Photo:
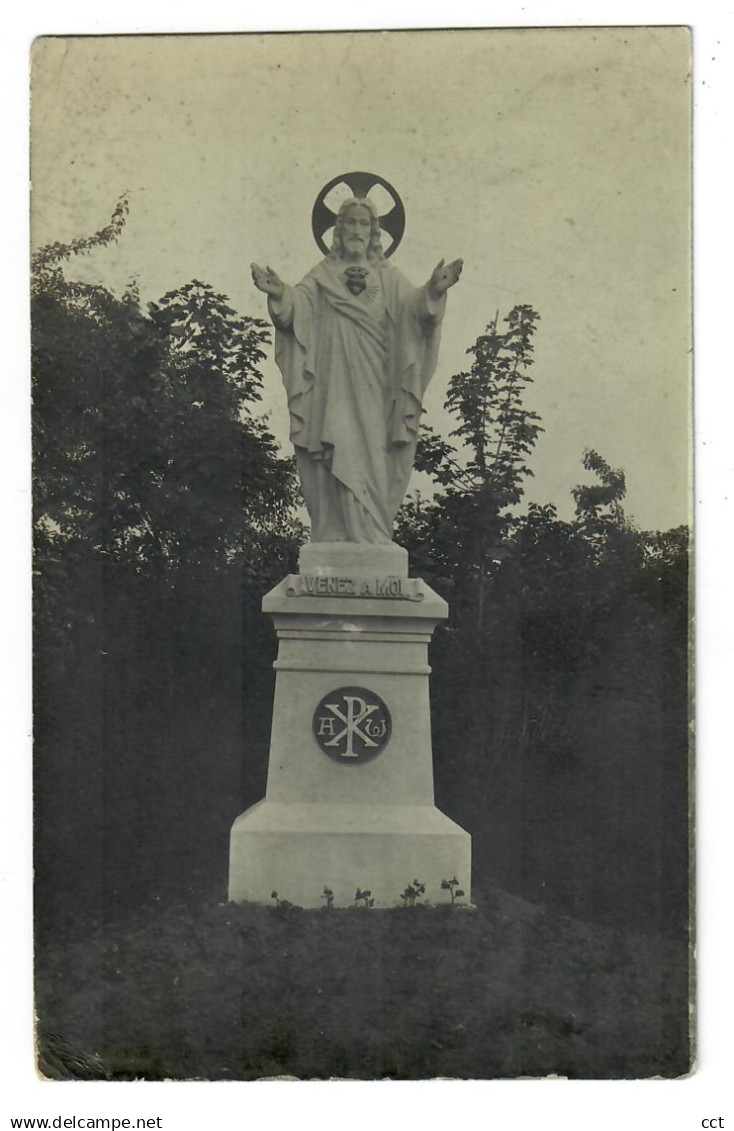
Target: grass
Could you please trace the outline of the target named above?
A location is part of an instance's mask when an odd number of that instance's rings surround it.
[[[497,891],[473,914],[446,908],[277,910],[192,898],[176,904],[156,899],[130,913],[72,928],[37,945],[37,998],[43,1071],[49,1076],[81,1076],[85,1059],[91,1057],[111,1079],[251,1079],[283,1075],[301,1078],[477,1078],[557,1075],[591,1078],[677,1076],[689,1071],[687,954],[680,943],[590,926]]]

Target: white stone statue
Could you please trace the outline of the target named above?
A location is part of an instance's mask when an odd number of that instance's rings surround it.
[[[342,203],[334,226],[332,251],[295,286],[286,285],[271,268],[251,264],[254,285],[268,295],[268,307],[275,329],[275,357],[287,391],[291,431],[302,488],[311,521],[313,542],[391,543],[393,521],[405,494],[414,460],[424,393],[436,367],[447,290],[458,281],[464,262],[438,263],[426,285],[416,288],[383,257],[379,216],[370,200],[351,197]]]

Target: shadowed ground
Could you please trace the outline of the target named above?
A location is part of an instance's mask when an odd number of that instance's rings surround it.
[[[75,1056],[58,1057],[53,1037],[40,1042],[53,1076],[83,1075],[78,1058],[85,1054],[112,1079],[246,1079],[282,1075],[304,1078],[475,1078],[556,1075],[592,1078],[676,1076],[689,1071],[687,956],[679,943],[587,925],[499,892],[489,896],[475,914],[449,908],[288,910],[203,902],[193,892],[189,902],[167,905],[157,898],[119,921],[97,922],[43,942],[37,972],[37,1010],[43,1030],[59,1035]]]

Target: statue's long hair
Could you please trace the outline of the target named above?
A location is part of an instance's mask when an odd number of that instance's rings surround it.
[[[339,209],[333,231],[332,246],[328,257],[333,260],[340,259],[343,247],[342,240],[342,231],[344,214],[348,208],[358,205],[367,208],[371,217],[371,226],[370,237],[366,253],[367,259],[381,261],[385,258],[381,243],[381,231],[379,215],[373,203],[367,198],[350,197],[343,202]]]

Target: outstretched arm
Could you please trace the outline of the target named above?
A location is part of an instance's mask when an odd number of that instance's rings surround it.
[[[282,298],[285,289],[285,285],[274,270],[267,265],[264,269],[254,262],[250,264],[253,282],[258,289],[278,300]]]
[[[439,300],[451,286],[455,285],[461,274],[463,266],[463,259],[457,259],[448,264],[442,259],[434,269],[427,285],[429,297],[435,301]]]
[[[294,311],[293,300],[293,289],[287,286],[270,266],[263,268],[252,262],[251,267],[253,281],[256,287],[268,296],[268,310],[272,321],[276,328],[285,331],[291,329]]]

